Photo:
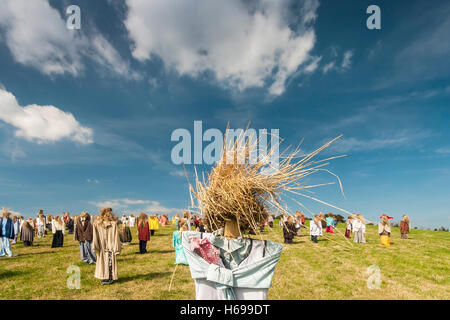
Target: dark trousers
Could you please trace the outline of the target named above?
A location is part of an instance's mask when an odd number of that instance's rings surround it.
[[[293,237],[285,237],[284,240],[284,242],[289,244],[293,243]]]
[[[140,240],[139,243],[139,249],[141,254],[146,253],[147,253],[146,244],[147,246],[147,241]]]
[[[317,237],[317,236],[312,235],[311,238],[312,242],[317,243],[318,242]]]
[[[58,230],[59,231],[55,231],[57,232],[53,234],[52,248],[63,247],[63,241],[64,237],[62,231]]]
[[[153,236],[155,231],[156,230],[150,230],[151,236]]]

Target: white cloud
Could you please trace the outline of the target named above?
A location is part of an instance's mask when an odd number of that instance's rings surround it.
[[[318,0],[305,0],[295,14],[288,11],[290,0],[269,1],[265,0],[248,1],[236,0],[187,0],[183,1],[169,0],[144,1],[140,0],[127,0],[128,11],[125,25],[133,42],[132,53],[135,58],[141,61],[149,60],[154,55],[158,55],[168,69],[175,70],[178,74],[196,77],[202,73],[209,71],[213,73],[220,84],[227,87],[236,88],[241,91],[251,87],[260,87],[269,86],[269,91],[273,96],[284,93],[286,81],[298,72],[299,68],[314,59],[310,54],[316,39],[314,30],[310,24],[315,21]]]
[[[0,119],[16,128],[15,136],[31,141],[39,143],[47,143],[67,139],[83,144],[89,144],[93,142],[93,130],[89,128],[81,126],[71,113],[63,111],[54,106],[41,106],[34,104],[21,107],[13,94],[5,90],[0,88]]]
[[[339,71],[337,72],[342,72],[349,69],[351,66],[352,61],[351,60],[353,56],[353,50],[346,50],[343,55],[341,64],[339,65],[336,60],[334,60],[328,63],[324,66],[323,65],[322,70],[323,74],[327,74],[329,71],[334,70]],[[332,55],[336,58],[338,56],[337,49],[333,47],[332,50]]]
[[[88,178],[87,180],[86,178],[86,182],[95,184],[99,184],[101,182],[97,179],[92,179]]]
[[[23,65],[32,66],[47,75],[58,75],[67,73],[76,76],[84,69],[83,58],[88,58],[119,75],[136,79],[137,75],[129,70],[128,63],[124,62],[118,53],[104,37],[90,27],[89,36],[83,32],[83,23],[81,30],[71,30],[67,29],[65,20],[56,9],[52,8],[47,0],[3,0],[0,12],[0,31],[4,32],[3,39],[15,60]]]
[[[325,74],[329,72],[331,70],[335,68],[335,62],[331,62],[327,64],[322,68],[322,72]]]
[[[409,147],[413,145],[417,147],[417,142],[424,139],[432,136],[432,133],[428,131],[416,132],[405,130],[389,136],[377,137],[375,138],[361,139],[353,137],[338,139],[330,148],[330,150],[341,153],[345,153],[351,151],[371,151],[375,150],[396,148]]]
[[[437,149],[436,152],[436,153],[441,154],[450,154],[450,146],[446,146],[448,147],[442,147]]]
[[[353,56],[353,51],[351,50],[349,50],[345,52],[343,56],[343,60],[341,66],[342,69],[346,69],[350,68],[351,64],[351,59]]]
[[[177,177],[185,177],[185,172],[182,170],[173,170],[168,173],[171,175]]]
[[[160,202],[156,201],[149,200],[131,199],[126,198],[122,199],[115,199],[103,201],[90,201],[89,203],[99,208],[110,207],[114,210],[120,209],[121,211],[125,210],[130,213],[143,211],[149,213],[165,213],[169,214],[174,213],[179,213],[184,209],[178,208],[172,208],[163,206]]]

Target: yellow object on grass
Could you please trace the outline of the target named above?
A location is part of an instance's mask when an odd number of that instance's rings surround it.
[[[380,237],[380,241],[383,246],[390,246],[390,237],[387,235],[381,235]]]

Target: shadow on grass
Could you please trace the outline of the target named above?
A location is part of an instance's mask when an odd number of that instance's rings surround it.
[[[153,280],[151,279],[167,276],[172,274],[172,272],[153,272],[155,273],[141,274],[132,276],[124,277],[120,277],[119,275],[118,283],[122,283],[131,281],[140,280]]]
[[[174,248],[173,250],[150,250],[147,252],[151,254],[154,253],[173,253],[175,252]]]
[[[39,252],[27,253],[20,254],[16,257],[13,258],[17,258],[27,256],[34,256],[44,254],[54,253],[55,251],[51,250],[53,251],[43,251]]]
[[[4,271],[0,271],[0,280],[6,278],[18,276],[23,276],[25,274],[30,273],[30,271],[19,271],[8,270]]]

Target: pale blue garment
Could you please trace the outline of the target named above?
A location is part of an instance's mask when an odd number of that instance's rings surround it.
[[[325,219],[326,221],[327,226],[333,226],[334,224],[334,219],[332,217],[328,217]]]
[[[184,251],[182,244],[182,241],[180,235],[180,231],[174,231],[173,234],[172,244],[175,249],[175,264],[181,264],[188,265],[188,264]]]
[[[282,244],[270,241],[252,240],[252,246],[250,254],[246,257],[239,257],[239,254],[247,254],[246,248],[250,240],[241,238],[229,240],[219,236],[221,230],[212,234],[196,232],[183,232],[182,237],[182,244],[190,267],[191,277],[196,280],[196,299],[223,299],[227,300],[242,299],[266,299],[267,291],[271,286],[275,267],[280,257],[282,249]],[[227,252],[236,262],[237,267],[233,268],[233,264],[226,263],[233,269],[227,269],[220,258],[218,264],[211,264],[198,255],[194,252],[190,250],[190,237],[207,238],[216,247],[220,248],[221,253]],[[201,290],[209,291],[205,294],[201,294]]]

